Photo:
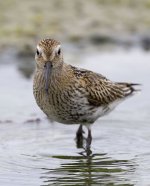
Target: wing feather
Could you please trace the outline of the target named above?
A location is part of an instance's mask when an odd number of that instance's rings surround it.
[[[87,94],[86,95],[88,100],[91,105],[98,106],[106,106],[111,103],[117,101],[118,101],[134,94],[134,92],[138,91],[138,89],[135,89],[134,86],[140,85],[138,84],[129,83],[121,82],[123,83],[117,82],[119,83],[111,81],[102,75],[94,72],[83,69],[78,68],[71,66],[71,68],[73,71],[77,79],[80,79],[80,86],[82,83],[82,86],[85,90]]]
[[[91,72],[92,71],[88,71],[84,74],[83,79],[85,83],[85,88],[88,93],[88,95],[87,97],[90,104],[97,106],[105,106],[115,101],[117,101],[125,98],[133,94],[136,90],[133,86],[138,84],[122,83],[118,83],[110,81],[110,80],[103,76],[99,74]]]

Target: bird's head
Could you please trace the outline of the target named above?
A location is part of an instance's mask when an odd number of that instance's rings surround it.
[[[36,65],[38,69],[44,70],[44,74],[46,82],[46,90],[48,90],[48,82],[49,78],[53,72],[53,71],[57,71],[62,66],[63,62],[63,56],[61,47],[60,42],[53,39],[43,39],[38,43],[36,53],[35,55]]]

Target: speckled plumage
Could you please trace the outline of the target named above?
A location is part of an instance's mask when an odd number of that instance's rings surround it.
[[[105,114],[114,108],[110,107],[114,104],[115,108],[116,104],[123,100],[134,92],[133,84],[125,83],[115,83],[109,80],[103,76],[94,72],[83,69],[77,68],[73,66],[65,64],[60,59],[60,65],[58,69],[54,69],[55,72],[52,71],[52,73],[49,78],[49,86],[48,95],[46,94],[44,86],[45,86],[44,69],[44,63],[50,59],[45,60],[43,59],[39,62],[43,63],[43,68],[36,67],[34,78],[34,95],[38,105],[47,115],[50,118],[56,121],[68,124],[77,123],[81,124],[92,123],[99,117]],[[45,39],[40,42],[38,46],[42,48],[44,52],[50,56],[57,45],[60,45],[60,43],[52,39]],[[45,54],[41,54],[41,59],[42,57]]]
[[[105,77],[101,75],[88,70],[78,68],[65,63],[64,64],[63,58],[63,54],[61,49],[60,42],[56,41],[52,39],[44,39],[38,44],[37,48],[38,50],[35,58],[36,60],[36,68],[34,76],[33,90],[36,101],[38,105],[49,118],[53,120],[61,123],[70,124],[91,124],[95,122],[99,117],[104,115],[108,113],[116,107],[118,103],[119,103],[131,95],[136,91],[133,86],[137,84],[123,83],[119,83],[113,82],[109,80]],[[48,92],[45,91],[45,87],[46,81],[44,73],[44,67],[47,62],[50,62],[52,67],[51,72],[47,79],[48,83]]]

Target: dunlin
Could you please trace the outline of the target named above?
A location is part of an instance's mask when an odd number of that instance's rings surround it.
[[[78,68],[68,64],[64,63],[63,57],[63,53],[60,42],[53,39],[44,39],[38,43],[36,52],[35,56],[36,64],[36,68],[34,78],[33,90],[36,101],[38,105],[41,109],[47,116],[49,118],[60,123],[69,124],[80,124],[79,128],[76,135],[78,141],[83,138],[82,134],[83,132],[82,127],[83,125],[87,126],[88,130],[88,136],[86,142],[86,147],[89,148],[91,144],[92,138],[90,126],[100,117],[105,115],[111,111],[121,102],[132,95],[137,91],[134,87],[139,84],[114,82],[109,80],[102,75],[85,69]]]

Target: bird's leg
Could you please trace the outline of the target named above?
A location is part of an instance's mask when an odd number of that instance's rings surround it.
[[[84,132],[82,128],[82,125],[80,125],[76,133],[76,138],[77,148],[82,148],[83,146],[83,134]]]
[[[86,147],[87,155],[89,155],[93,152],[90,150],[92,140],[92,136],[90,127],[88,127],[88,135],[86,141]]]
[[[79,138],[83,138],[83,134],[84,132],[82,128],[82,125],[80,125],[76,133],[76,138],[78,139]]]

